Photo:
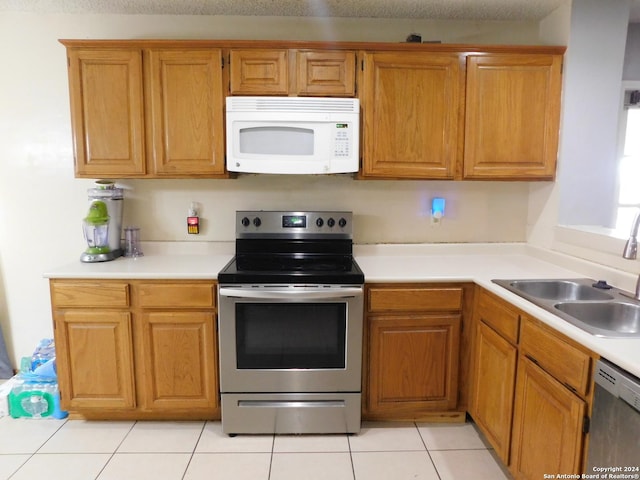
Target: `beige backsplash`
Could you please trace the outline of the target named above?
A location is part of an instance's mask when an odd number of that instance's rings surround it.
[[[359,243],[427,243],[456,242],[526,242],[526,217],[528,197],[528,182],[479,182],[371,181],[355,180],[349,175],[326,176],[242,175],[238,179],[222,180],[124,180],[117,183],[125,188],[125,225],[134,224],[141,227],[141,238],[145,241],[228,241],[235,239],[234,222],[236,210],[346,210],[354,212],[354,242]],[[186,217],[191,201],[198,203],[201,208],[201,234],[189,235],[186,231]],[[430,206],[432,197],[444,197],[446,201],[445,216],[440,226],[432,227],[430,220]]]

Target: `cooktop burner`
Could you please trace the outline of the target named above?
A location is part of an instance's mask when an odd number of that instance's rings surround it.
[[[303,212],[244,211],[236,213],[236,255],[217,276],[220,283],[250,284],[298,284],[302,283],[331,284],[364,284],[364,275],[352,256],[352,229],[351,224],[352,214],[348,212]]]

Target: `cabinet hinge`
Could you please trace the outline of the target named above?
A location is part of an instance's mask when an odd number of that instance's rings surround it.
[[[364,60],[361,60],[361,71],[364,71]]]
[[[587,415],[583,418],[583,422],[582,433],[585,434],[589,433],[590,427],[590,419]]]
[[[224,69],[225,65],[225,61],[224,56],[221,56],[221,68]]]

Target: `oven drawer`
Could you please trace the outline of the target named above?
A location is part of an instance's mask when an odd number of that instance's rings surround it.
[[[223,432],[227,434],[296,434],[313,433],[318,434],[341,433],[356,433],[360,432],[361,408],[361,393],[326,394],[308,393],[292,393],[288,394],[221,394],[222,406],[222,422]]]

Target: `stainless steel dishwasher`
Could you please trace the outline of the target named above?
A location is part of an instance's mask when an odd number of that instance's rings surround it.
[[[594,401],[591,421],[587,468],[587,475],[598,474],[598,476],[584,478],[622,478],[635,479],[640,478],[640,379],[605,360],[598,360],[594,375],[595,386]]]

